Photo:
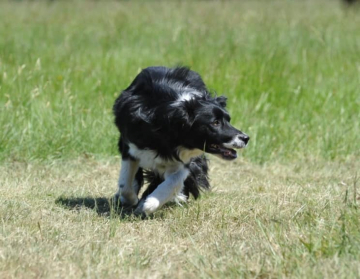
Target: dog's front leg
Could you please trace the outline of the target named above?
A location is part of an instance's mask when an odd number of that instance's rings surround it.
[[[115,196],[115,199],[118,200],[120,196],[120,201],[121,205],[128,206],[135,206],[138,202],[137,190],[134,186],[134,182],[135,176],[139,168],[139,161],[131,158],[122,160],[120,174],[118,182],[118,190]]]
[[[185,168],[182,168],[174,172],[169,173],[165,173],[164,177],[165,179],[144,201],[140,203],[134,213],[138,215],[143,214],[148,215],[154,212],[162,206],[169,201],[173,199],[179,194],[183,187],[185,179],[189,176],[189,170]]]

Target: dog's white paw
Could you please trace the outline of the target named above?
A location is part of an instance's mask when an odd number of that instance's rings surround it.
[[[145,201],[144,205],[143,206],[143,211],[148,215],[155,212],[160,206],[160,201],[156,198],[152,197],[148,197]]]
[[[147,216],[155,212],[160,206],[160,201],[157,199],[153,197],[149,197],[144,201],[140,202],[140,203],[134,212],[137,215],[143,215],[145,214]]]

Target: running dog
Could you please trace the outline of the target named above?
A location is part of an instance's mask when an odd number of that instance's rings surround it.
[[[233,127],[230,123],[230,116],[226,109],[226,98],[222,96],[213,96],[209,92],[199,74],[185,67],[170,68],[162,67],[150,67],[141,71],[128,88],[124,90],[116,100],[113,109],[115,117],[115,123],[121,134],[118,144],[119,150],[122,155],[120,175],[118,182],[118,191],[115,196],[116,200],[120,199],[121,206],[135,207],[135,214],[148,216],[170,201],[187,201],[190,195],[197,199],[201,190],[209,188],[207,160],[203,153],[210,153],[226,160],[234,160],[237,156],[235,149],[245,148],[249,140],[249,136]],[[139,201],[139,192],[144,183],[145,179],[149,184]]]

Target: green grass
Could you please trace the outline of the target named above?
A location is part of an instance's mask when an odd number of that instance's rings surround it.
[[[118,1],[61,1],[45,2],[0,1],[0,278],[360,278],[359,190],[360,148],[360,14],[358,10],[345,9],[338,1],[275,1]],[[211,174],[213,191],[183,207],[171,206],[161,209],[152,219],[140,220],[111,209],[107,199],[115,193],[119,157],[116,147],[118,135],[111,112],[112,105],[119,92],[128,86],[140,69],[153,65],[175,66],[179,64],[187,65],[201,74],[209,88],[227,96],[233,124],[251,136],[250,144],[237,161],[229,163],[211,158]]]
[[[2,2],[0,8],[0,110],[1,116],[0,159],[27,160],[37,159],[74,158],[85,153],[104,158],[116,154],[117,131],[114,125],[111,110],[115,98],[121,90],[128,86],[140,69],[152,65],[188,65],[202,75],[209,88],[227,96],[234,124],[252,136],[251,145],[244,155],[252,161],[263,163],[270,160],[295,161],[306,159],[344,160],[360,155],[360,134],[359,53],[360,45],[359,14],[345,12],[337,2],[322,1],[316,2],[275,1],[267,2],[237,1],[231,2],[110,2],[102,3],[77,1],[73,3],[26,3]]]

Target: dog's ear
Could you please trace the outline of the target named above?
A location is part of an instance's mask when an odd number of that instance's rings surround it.
[[[152,78],[148,70],[145,69],[139,73],[127,89],[124,90],[127,91],[133,91],[134,94],[138,94],[140,93],[147,92],[151,91],[153,87],[153,83]]]
[[[187,122],[191,127],[195,119],[195,113],[196,109],[199,105],[199,101],[194,99],[190,99],[183,102],[183,109],[187,116]]]
[[[191,128],[194,122],[195,118],[195,111],[197,106],[199,105],[197,101],[193,100],[186,100],[179,103],[175,105],[167,105],[160,108],[160,106],[156,112],[155,119],[162,119],[157,123],[156,127],[161,125],[163,129],[172,129],[174,134],[177,131],[181,131],[185,132]]]
[[[222,107],[225,108],[227,103],[227,98],[223,96],[218,96],[220,97],[216,97],[216,99],[215,99],[218,104]]]
[[[196,108],[199,104],[196,100],[190,99],[192,100],[188,100],[180,102],[177,106],[172,106],[168,107],[169,110],[167,114],[169,123],[171,125],[176,128],[176,125],[181,125],[182,130],[190,129],[194,122],[195,118],[195,112]]]

